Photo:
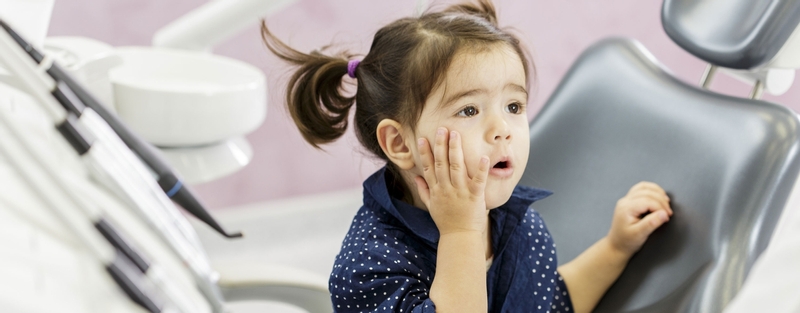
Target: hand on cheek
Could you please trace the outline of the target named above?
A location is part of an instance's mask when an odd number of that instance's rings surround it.
[[[447,129],[439,128],[435,137],[433,148],[425,138],[418,139],[418,145],[422,167],[423,176],[415,176],[415,182],[421,199],[428,209],[441,234],[466,231],[484,231],[487,219],[484,191],[489,170],[489,159],[487,155],[481,158],[477,167],[479,171],[470,178],[464,160],[460,134],[454,131],[448,133]]]
[[[640,249],[651,233],[668,221],[673,212],[669,205],[669,199],[664,190],[656,184],[648,182],[642,182],[633,186],[626,195],[617,202],[611,228],[608,237],[612,245],[620,251],[631,255]]]

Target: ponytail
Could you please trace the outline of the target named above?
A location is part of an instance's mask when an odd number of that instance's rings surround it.
[[[261,32],[263,41],[269,50],[281,59],[298,67],[289,81],[286,97],[286,105],[291,116],[305,140],[319,150],[321,144],[332,142],[342,136],[347,129],[349,112],[355,101],[355,96],[349,97],[342,94],[342,79],[348,72],[348,60],[353,56],[344,51],[334,56],[328,56],[316,51],[306,54],[293,49],[278,39],[268,30],[266,23],[262,19]]]

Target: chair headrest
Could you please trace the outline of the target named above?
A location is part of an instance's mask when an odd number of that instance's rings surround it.
[[[662,24],[669,37],[685,50],[714,65],[736,69],[753,69],[761,67],[794,68],[800,67],[800,9],[800,0],[701,0],[697,1],[677,0],[665,0],[662,9]]]

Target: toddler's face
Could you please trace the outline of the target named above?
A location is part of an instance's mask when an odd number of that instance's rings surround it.
[[[442,127],[461,133],[465,164],[471,178],[477,171],[480,158],[484,155],[489,157],[490,170],[485,191],[485,197],[488,209],[496,208],[507,201],[525,169],[529,153],[529,134],[526,107],[528,98],[525,74],[521,60],[511,47],[504,44],[495,44],[486,49],[462,52],[455,56],[441,85],[432,91],[426,102],[416,129],[416,137],[426,137],[429,143],[434,143],[437,128]],[[422,175],[419,151],[415,151],[415,175]]]

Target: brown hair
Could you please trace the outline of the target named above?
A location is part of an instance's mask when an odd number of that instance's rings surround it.
[[[261,31],[263,40],[269,50],[282,59],[298,67],[289,82],[286,97],[288,110],[306,141],[315,147],[335,140],[345,132],[351,107],[357,103],[354,120],[358,139],[369,151],[384,160],[388,160],[377,141],[376,132],[379,122],[384,119],[392,119],[414,128],[428,96],[442,80],[454,56],[462,49],[467,47],[480,49],[496,43],[506,43],[520,56],[527,78],[529,74],[528,58],[518,39],[509,32],[498,27],[495,8],[489,0],[478,0],[476,4],[468,3],[453,5],[439,12],[427,12],[419,17],[400,19],[382,28],[375,35],[369,52],[356,68],[357,90],[353,98],[343,95],[342,79],[347,73],[348,60],[355,55],[345,51],[330,56],[317,51],[306,54],[293,49],[273,36],[263,21]]]

